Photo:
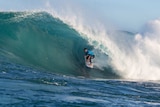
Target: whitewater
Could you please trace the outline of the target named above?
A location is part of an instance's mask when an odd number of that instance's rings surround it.
[[[17,10],[1,11],[0,14],[0,86],[1,84],[0,92],[2,97],[0,99],[0,106],[35,106],[60,107],[67,106],[72,107],[79,106],[88,107],[93,106],[97,107],[116,106],[160,106],[160,95],[159,91],[160,83],[159,84],[160,76],[160,36],[159,38],[160,30],[160,20],[158,19],[147,22],[141,30],[137,32],[133,32],[122,30],[117,30],[99,20],[93,15],[88,15],[78,8],[73,10],[68,6],[65,11],[61,8],[55,8],[50,2],[46,2],[46,6],[45,9],[41,9],[35,10],[31,9],[27,10]],[[94,51],[96,57],[94,60],[94,69],[85,68],[83,48],[87,48],[86,47]]]
[[[108,66],[108,65],[113,67],[113,68],[117,70],[114,72],[124,78],[132,79],[147,80],[159,80],[160,75],[159,70],[160,70],[159,61],[160,57],[159,56],[159,44],[159,26],[159,20],[152,21],[146,24],[143,29],[139,33],[135,33],[122,31],[108,31],[102,23],[94,21],[94,25],[92,24],[86,25],[87,22],[83,20],[83,17],[81,20],[81,16],[77,15],[77,16],[64,15],[64,13],[52,11],[48,12],[53,15],[53,16],[58,18],[72,27],[81,34],[82,37],[88,40],[89,44],[93,45],[95,49],[98,49],[103,53],[110,56],[108,57],[111,59],[105,59],[101,60],[99,66],[104,67]],[[107,61],[109,60],[110,62]]]

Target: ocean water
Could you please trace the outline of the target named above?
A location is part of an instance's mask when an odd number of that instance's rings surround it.
[[[72,107],[76,106],[81,107],[89,107],[91,106],[96,107],[119,106],[143,106],[141,107],[148,106],[160,106],[160,86],[159,82],[151,81],[144,81],[142,82],[117,79],[91,79],[79,77],[73,77],[58,75],[45,71],[34,69],[30,67],[25,66],[9,62],[5,58],[1,58],[0,86],[1,84],[0,91],[1,95],[0,106],[5,107],[20,107],[22,106],[27,107],[31,107],[35,106],[40,107],[46,106],[44,107],[65,107],[63,106]]]
[[[123,106],[135,107],[140,106],[144,107],[149,106],[160,106],[160,73],[159,60],[160,56],[154,48],[159,46],[159,36],[149,36],[155,34],[159,34],[158,30],[159,24],[156,20],[148,24],[149,27],[141,32],[136,34],[131,32],[123,31],[119,31],[107,33],[104,29],[91,28],[87,26],[82,26],[83,22],[77,25],[76,22],[71,23],[69,19],[53,13],[41,11],[42,12],[0,12],[0,87],[0,106],[5,107],[58,107],[92,107]],[[83,48],[86,47],[93,50],[96,56],[94,63],[94,69],[86,68],[84,64],[84,57]],[[96,36],[98,32],[99,36]],[[150,27],[151,25],[155,27]]]

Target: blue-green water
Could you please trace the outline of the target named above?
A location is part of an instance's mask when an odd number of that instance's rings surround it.
[[[0,68],[1,66],[0,77],[0,92],[1,96],[0,101],[0,106],[4,106],[9,107],[9,106],[18,107],[24,106],[25,107],[34,107],[32,106],[41,107],[70,107],[96,107],[119,106],[143,106],[141,107],[150,106],[160,106],[160,85],[158,81],[143,82],[111,79],[107,80],[96,80],[81,78],[69,77],[46,72],[47,71],[41,71],[17,64],[11,63],[6,61],[2,61],[2,58],[1,62]]]
[[[5,107],[48,107],[92,107],[123,106],[130,106],[128,107],[137,106],[160,106],[160,81],[144,81],[125,79],[116,73],[115,69],[109,65],[102,69],[98,68],[90,69],[86,68],[84,64],[84,59],[83,48],[86,47],[99,51],[98,49],[94,49],[94,46],[89,45],[88,41],[85,39],[77,32],[69,26],[60,20],[55,18],[49,14],[45,12],[31,13],[33,12],[1,12],[0,15],[0,87],[0,106]],[[102,53],[98,53],[106,59],[111,56],[106,56]]]

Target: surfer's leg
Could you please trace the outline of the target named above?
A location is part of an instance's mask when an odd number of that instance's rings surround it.
[[[92,63],[91,59],[92,59],[90,55],[89,57],[89,62]]]
[[[90,57],[89,54],[86,58],[86,59],[88,63],[90,58],[88,57]]]

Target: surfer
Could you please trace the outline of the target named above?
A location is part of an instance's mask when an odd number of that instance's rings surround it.
[[[89,50],[86,48],[84,48],[85,58],[88,62],[90,62],[91,65],[92,63],[91,59],[94,59],[95,57],[94,53],[90,50]]]

